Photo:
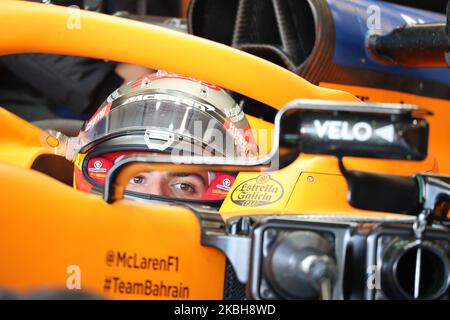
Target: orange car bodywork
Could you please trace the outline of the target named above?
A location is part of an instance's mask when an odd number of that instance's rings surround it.
[[[194,213],[182,207],[138,203],[124,199],[108,205],[98,196],[80,192],[41,173],[30,169],[36,157],[49,152],[41,146],[43,131],[0,108],[0,253],[2,260],[0,271],[0,287],[20,292],[41,289],[80,289],[110,298],[127,299],[222,299],[225,258],[218,250],[200,245],[200,227]],[[340,100],[358,100],[355,96],[366,89],[325,84],[321,87],[314,86],[291,72],[259,58],[210,41],[141,23],[95,13],[80,11],[74,12],[62,7],[3,0],[0,4],[0,29],[9,31],[0,33],[0,54],[38,52],[85,56],[138,64],[153,68],[177,72],[209,81],[256,99],[278,109],[291,100],[297,98]],[[242,214],[305,214],[324,213],[369,215],[380,214],[353,209],[346,202],[346,185],[334,158],[302,155],[296,162],[284,169],[270,174],[272,183],[283,186],[262,206],[237,205],[231,190],[221,209],[223,219]],[[445,129],[450,107],[449,102],[402,95],[394,92],[391,96],[373,95],[373,101],[396,101],[400,99],[432,109],[436,115],[431,118],[431,136],[430,153],[426,161],[414,162],[360,159],[348,159],[345,164],[352,168],[400,174],[410,174],[420,171],[439,171],[450,173],[449,132]],[[250,121],[260,143],[270,144],[271,124],[251,117]],[[258,173],[240,173],[233,188],[258,178]],[[67,28],[68,19],[79,17],[80,28]],[[79,276],[81,288],[70,287],[74,276]],[[260,132],[270,133],[264,142]],[[354,94],[324,87],[343,89]]]

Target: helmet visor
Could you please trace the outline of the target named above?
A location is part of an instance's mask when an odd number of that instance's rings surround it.
[[[111,104],[103,105],[85,126],[79,137],[79,145],[81,152],[85,152],[93,145],[104,138],[121,135],[141,133],[141,140],[135,143],[146,143],[151,151],[162,151],[181,141],[206,146],[211,155],[230,156],[236,156],[236,148],[233,137],[227,132],[224,126],[224,119],[211,106],[186,97],[174,100],[174,96],[162,93],[153,93],[145,95],[135,96],[127,99],[125,98],[123,103],[111,108]],[[152,140],[159,140],[167,143],[156,143]]]

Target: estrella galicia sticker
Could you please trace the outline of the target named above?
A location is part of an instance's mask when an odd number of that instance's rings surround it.
[[[231,197],[232,202],[240,206],[251,207],[263,206],[271,204],[281,199],[284,193],[284,189],[280,183],[267,174],[262,174],[257,177],[245,181],[238,185],[232,192]]]

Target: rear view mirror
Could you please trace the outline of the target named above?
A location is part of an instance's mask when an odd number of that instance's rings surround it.
[[[411,105],[391,104],[369,104],[314,100],[293,100],[276,115],[274,131],[275,135],[271,153],[256,159],[234,159],[210,157],[158,156],[149,155],[127,156],[112,167],[105,182],[104,191],[104,198],[109,204],[121,198],[131,179],[141,172],[155,171],[186,172],[217,171],[228,173],[270,171],[282,169],[294,161],[300,153],[334,155],[339,157],[352,156],[389,159],[422,160],[427,156],[429,127],[428,123],[422,116],[432,114],[427,111]]]
[[[414,117],[417,115],[430,114],[425,110],[411,105],[374,103],[370,104],[363,104],[347,102],[332,102],[316,100],[296,100],[291,102],[285,107],[284,112],[279,114],[280,142],[280,147],[297,147],[299,152],[310,154],[321,154],[334,155],[340,157],[349,156],[390,159],[415,160],[423,160],[427,157],[429,127],[428,122],[422,118]]]

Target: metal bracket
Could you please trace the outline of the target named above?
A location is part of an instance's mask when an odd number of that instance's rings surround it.
[[[204,206],[197,206],[190,204],[183,204],[179,204],[193,211],[199,221],[201,234],[201,245],[218,249],[225,255],[230,262],[235,272],[238,279],[241,283],[246,283],[248,279],[250,258],[251,242],[251,237],[231,235],[227,234],[225,224],[221,216],[217,210],[213,208]]]
[[[223,252],[230,262],[235,272],[238,279],[241,283],[246,283],[248,279],[250,255],[251,241],[250,237],[238,236],[216,235],[206,235],[202,237],[202,244],[208,246],[216,248]]]

